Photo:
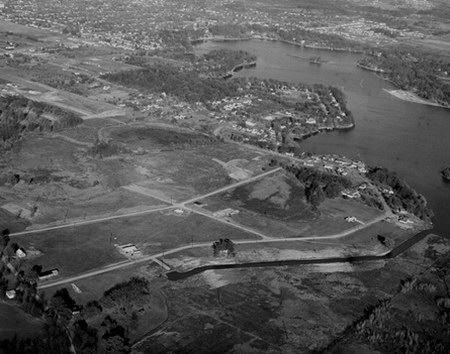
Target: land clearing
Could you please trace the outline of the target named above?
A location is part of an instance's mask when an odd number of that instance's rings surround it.
[[[369,262],[354,264],[347,263],[341,264],[294,266],[221,270],[213,270],[196,275],[182,281],[170,282],[163,288],[170,303],[169,320],[159,330],[136,345],[134,349],[143,352],[161,353],[171,350],[188,347],[199,353],[207,353],[204,332],[213,335],[225,352],[237,352],[244,347],[247,352],[306,352],[314,350],[321,350],[363,315],[368,307],[377,304],[380,299],[388,298],[397,293],[401,280],[417,276],[435,260],[425,254],[426,247],[440,246],[441,242],[432,242],[430,236],[397,258],[380,262]],[[216,330],[224,330],[223,324],[232,331],[230,336],[215,337]],[[450,245],[444,241],[446,251],[450,250]],[[248,342],[248,335],[253,336],[254,341]]]
[[[221,194],[203,199],[199,202],[207,205],[204,209],[214,212],[228,208],[236,209],[240,212],[229,217],[240,224],[262,231],[268,235],[277,238],[283,238],[307,236],[323,236],[339,233],[350,229],[357,224],[345,221],[345,216],[353,216],[365,223],[383,215],[382,211],[366,206],[359,202],[341,198],[327,199],[318,207],[319,213],[312,211],[310,205],[306,203],[303,188],[290,176],[280,172]]]
[[[37,264],[41,264],[46,269],[58,268],[61,276],[68,276],[84,272],[123,260],[123,256],[119,254],[113,244],[135,244],[146,255],[160,253],[181,246],[199,242],[213,242],[221,238],[242,239],[259,239],[255,235],[226,225],[197,214],[190,214],[185,217],[181,218],[168,212],[156,212],[132,217],[114,219],[93,224],[82,225],[21,236],[17,240],[23,248],[34,247],[44,253],[33,261]]]
[[[20,72],[17,72],[13,69],[7,68],[9,69],[0,69],[0,78],[5,81],[14,83],[18,87],[10,89],[14,93],[22,95],[32,100],[43,102],[80,114],[82,117],[87,118],[97,115],[101,113],[107,115],[122,115],[125,113],[117,107],[108,103],[94,100],[69,92],[56,89],[47,85],[24,79],[20,77]]]

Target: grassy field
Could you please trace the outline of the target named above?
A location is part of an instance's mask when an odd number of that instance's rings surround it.
[[[14,23],[4,20],[0,20],[0,24],[1,32],[12,32],[15,34],[25,36],[30,36],[36,38],[43,39],[49,37],[55,36],[57,34],[51,31],[40,29],[34,27],[26,26]],[[60,36],[59,32],[57,35]]]
[[[374,218],[379,216],[383,213],[376,209],[368,207],[359,202],[340,198],[328,199],[319,206],[319,213],[311,211],[311,206],[305,203],[303,189],[290,178],[280,173],[240,187],[222,194],[204,199],[200,202],[207,204],[206,209],[213,212],[227,208],[239,210],[238,214],[234,214],[231,218],[240,224],[254,228],[270,236],[279,238],[309,236],[322,236],[335,234],[349,229],[358,224],[349,223],[345,220],[345,216],[356,216],[358,220],[365,222],[370,221]]]
[[[79,304],[83,304],[94,299],[99,299],[103,296],[104,292],[116,284],[127,281],[134,276],[140,276],[148,278],[152,277],[155,278],[159,276],[162,268],[157,264],[150,261],[149,263],[144,265],[140,264],[122,268],[114,271],[76,281],[74,284],[81,290],[81,293],[76,293],[70,284],[67,284],[45,289],[41,291],[45,294],[46,298],[51,297],[58,289],[67,288],[72,298]],[[156,278],[152,280],[157,282]]]
[[[42,256],[33,260],[33,264],[41,264],[45,269],[52,268],[59,268],[61,276],[66,276],[80,273],[125,259],[115,249],[114,244],[123,244],[132,243],[143,250],[144,254],[155,254],[194,242],[212,242],[221,238],[242,239],[254,239],[256,236],[202,216],[195,214],[180,217],[170,213],[157,212],[146,215],[112,220],[94,224],[84,225],[17,237],[16,242],[26,248],[32,246],[43,252]]]
[[[13,338],[12,337],[17,334],[21,338],[33,337],[37,335],[42,331],[43,327],[42,321],[31,316],[25,313],[20,309],[12,305],[6,303],[0,302],[0,340]]]
[[[213,257],[210,248],[196,248],[184,250],[180,252],[166,256],[165,261],[174,268],[189,269],[207,264],[214,264],[220,262],[246,262],[269,261],[289,259],[324,258],[328,258],[342,256],[355,256],[373,254],[381,254],[386,252],[415,234],[415,232],[402,230],[393,225],[386,222],[380,222],[362,230],[358,231],[353,234],[337,239],[294,241],[285,241],[249,244],[236,244],[235,249],[237,254],[236,257],[227,259]],[[382,244],[376,236],[380,234],[386,237],[386,244]]]

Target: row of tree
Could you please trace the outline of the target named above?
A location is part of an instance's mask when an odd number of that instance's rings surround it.
[[[442,56],[412,48],[391,48],[384,49],[375,53],[371,53],[360,60],[359,64],[366,67],[379,68],[386,72],[382,74],[399,88],[405,90],[414,90],[420,97],[444,104],[450,105],[450,82],[444,78],[450,79],[450,60]]]

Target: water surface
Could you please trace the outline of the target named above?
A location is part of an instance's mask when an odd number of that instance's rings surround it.
[[[256,68],[240,70],[235,76],[253,76],[292,82],[319,83],[340,87],[347,96],[348,106],[355,118],[356,129],[345,132],[336,132],[320,134],[303,141],[301,145],[305,150],[320,154],[335,153],[362,160],[371,165],[380,165],[396,171],[398,175],[426,197],[435,214],[435,232],[450,238],[450,183],[444,182],[439,173],[440,169],[450,164],[450,109],[442,108],[401,101],[382,89],[395,89],[390,83],[377,77],[372,73],[356,67],[356,61],[360,58],[359,54],[308,49],[280,42],[252,40],[231,42],[208,42],[196,46],[196,52],[200,54],[216,49],[224,48],[247,51],[258,56]],[[328,63],[315,65],[291,55],[304,57],[319,56]]]

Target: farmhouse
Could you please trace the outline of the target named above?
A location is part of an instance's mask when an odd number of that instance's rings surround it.
[[[5,292],[7,298],[10,299],[14,299],[16,295],[16,291],[13,289],[9,290],[7,290],[6,293]]]
[[[118,246],[120,252],[126,256],[129,257],[137,257],[142,256],[142,251],[138,249],[135,245],[130,243],[131,244],[127,244]]]
[[[56,268],[53,269],[45,271],[39,273],[38,276],[39,281],[42,281],[47,280],[58,275],[59,274],[59,270]]]

